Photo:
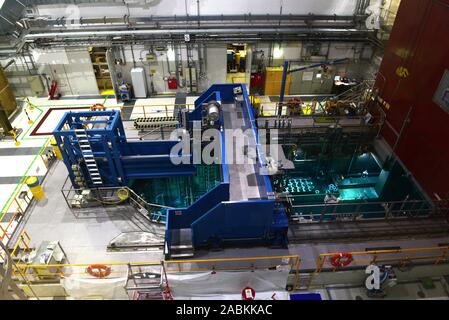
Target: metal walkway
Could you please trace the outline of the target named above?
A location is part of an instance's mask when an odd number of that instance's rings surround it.
[[[449,223],[443,218],[425,218],[417,219],[409,218],[398,220],[379,220],[367,221],[345,222],[319,223],[306,223],[290,225],[288,235],[290,243],[323,242],[345,241],[350,242],[356,240],[362,240],[366,241],[384,239],[427,238],[446,236],[449,235]]]
[[[244,150],[237,150],[238,146],[235,139],[232,143],[226,142],[227,149],[232,145],[232,150],[226,150],[230,177],[230,200],[233,201],[259,199],[266,196],[266,192],[262,178],[257,170],[258,164],[250,164],[245,158],[245,163],[236,163],[236,157],[248,154],[250,152],[256,152],[256,140],[253,132],[250,128],[249,117],[243,108],[234,104],[223,104],[222,106],[225,130],[236,130],[241,129],[245,134],[246,140]]]

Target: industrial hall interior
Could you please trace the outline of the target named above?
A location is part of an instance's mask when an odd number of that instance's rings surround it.
[[[0,300],[449,300],[449,0],[0,0]]]

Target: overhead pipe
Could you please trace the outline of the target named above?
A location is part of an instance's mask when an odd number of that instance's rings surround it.
[[[264,27],[268,26],[277,27],[282,27],[279,21],[289,21],[288,25],[283,26],[290,27],[293,25],[300,25],[306,27],[313,27],[313,28],[330,26],[335,27],[344,27],[351,28],[356,26],[356,16],[326,16],[322,20],[321,16],[307,15],[297,19],[298,16],[285,15],[279,16],[245,16],[197,16],[193,20],[191,16],[183,17],[153,17],[131,18],[128,15],[126,19],[120,18],[92,18],[80,19],[80,24],[76,26],[84,30],[92,28],[101,28],[105,27],[112,28],[128,28],[132,26],[134,28],[179,28],[181,23],[183,28],[190,29],[190,23],[195,21],[199,22],[205,22],[201,25],[203,29],[212,28],[219,26],[226,27]],[[57,28],[66,29],[65,18],[59,18],[51,20],[42,20],[37,18],[30,20],[26,20],[31,27],[31,30],[35,29],[39,30],[50,26]],[[315,22],[312,26],[311,21]]]
[[[292,23],[288,25],[281,25],[264,23],[252,24],[248,25],[243,23],[229,24],[221,24],[215,23],[202,24],[202,29],[206,30],[213,29],[248,29],[271,28],[283,29],[300,28],[309,28],[312,30],[316,30],[324,28],[330,29],[352,29],[357,26],[353,23],[334,23],[330,24],[326,23],[318,23],[308,27],[306,23]],[[130,25],[123,23],[119,24],[98,24],[88,25],[84,24],[77,27],[77,31],[89,32],[106,31],[131,29],[132,30],[186,30],[190,28],[185,24],[180,25],[175,23],[167,25],[148,24],[134,25]],[[55,32],[62,32],[67,31],[67,28],[63,26],[57,26],[50,29],[40,28],[31,28],[27,31],[30,33]]]
[[[184,37],[179,37],[160,37],[148,38],[124,38],[119,40],[115,40],[104,38],[100,39],[96,38],[73,38],[45,39],[41,39],[35,44],[42,47],[47,46],[64,44],[68,46],[70,45],[91,46],[100,46],[99,43],[105,43],[108,45],[113,45],[154,43],[158,43],[161,41],[165,41],[165,43],[174,43],[185,44]],[[282,35],[282,42],[301,41],[314,42],[333,41],[346,42],[344,41],[357,42],[368,42],[376,46],[376,40],[368,33],[362,33],[360,34],[354,34],[343,37],[340,35],[330,35],[310,34],[296,35],[292,34],[288,35]],[[241,41],[252,42],[279,42],[279,35],[228,35],[220,37],[211,36],[205,35],[207,36],[200,35],[191,40],[192,43],[202,42],[217,43]],[[35,40],[27,40],[33,42]]]
[[[228,21],[244,21],[246,24],[254,21],[274,21],[275,23],[279,23],[279,21],[345,21],[352,21],[359,15],[313,15],[315,14],[299,15],[286,14],[280,15],[256,15],[247,14],[243,15],[204,15],[168,16],[131,17],[127,19],[131,24],[154,22],[158,23],[165,22],[192,22],[215,21],[225,22]],[[101,17],[97,18],[83,18],[82,23],[95,23],[116,22],[123,22],[123,18],[110,18]],[[47,23],[58,24],[65,23],[59,18],[54,19],[43,20],[35,19],[25,19],[30,22],[38,24]]]
[[[165,36],[175,34],[173,35],[195,34],[235,34],[236,32],[248,34],[271,34],[294,33],[365,33],[368,31],[362,31],[358,29],[342,29],[322,28],[318,29],[302,28],[263,28],[255,29],[248,28],[244,29],[193,29],[189,30],[185,29],[171,30],[129,30],[107,31],[98,31],[93,34],[92,32],[75,31],[40,33],[29,33],[24,36],[24,40],[32,40],[53,37],[51,38],[63,37],[67,38],[72,37],[87,37],[116,36],[159,35],[163,35]]]
[[[117,41],[103,40],[88,41],[88,40],[59,41],[39,42],[38,47],[59,47],[82,46],[100,46],[123,45],[128,45],[137,43],[142,44],[149,43],[147,44],[158,43],[161,41],[165,41],[168,43],[176,43],[180,44],[184,43],[182,38],[174,39],[155,38],[153,39],[133,39]],[[315,38],[308,36],[303,38],[296,36],[288,38],[284,36],[283,38],[283,42],[295,42],[299,41],[318,42],[328,42],[337,41],[364,42],[369,43],[374,46],[378,45],[373,37],[365,36],[351,37],[347,37],[343,39],[340,37],[325,37],[319,36]],[[270,42],[279,41],[278,37],[238,37],[230,38],[232,37],[211,38],[197,37],[194,42],[207,42],[208,44],[215,43],[220,44],[244,41],[248,43],[265,42]]]
[[[133,47],[132,43],[130,47],[131,50],[133,65],[134,68],[136,68],[136,63]]]

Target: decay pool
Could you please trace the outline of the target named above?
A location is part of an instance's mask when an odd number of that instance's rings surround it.
[[[385,213],[385,204],[390,203],[390,209],[397,210],[399,204],[405,209],[412,204],[404,203],[410,201],[418,201],[425,200],[424,196],[418,187],[404,169],[398,161],[389,166],[380,162],[379,158],[374,152],[365,150],[359,154],[343,153],[338,154],[324,160],[314,153],[302,150],[293,152],[287,146],[283,150],[289,155],[295,166],[294,170],[286,170],[283,174],[273,177],[273,183],[275,191],[288,197],[291,204],[291,217],[304,223],[319,220],[333,220],[339,214],[357,213],[359,218],[382,218]],[[338,206],[333,203],[325,203],[325,196],[329,193],[338,199]]]
[[[151,213],[153,219],[165,222],[167,208],[184,208],[189,206],[221,182],[221,169],[219,165],[198,165],[196,174],[191,176],[178,176],[159,178],[131,180],[128,186],[148,203],[166,207]]]

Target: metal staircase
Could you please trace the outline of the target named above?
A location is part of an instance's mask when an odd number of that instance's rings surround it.
[[[78,141],[79,147],[84,160],[86,165],[87,170],[94,186],[101,186],[103,183],[97,164],[94,158],[93,152],[91,147],[87,133],[85,129],[75,129],[75,134]]]
[[[181,229],[170,230],[172,239],[170,250],[170,257],[175,258],[189,258],[194,256],[194,249],[192,241],[192,228],[185,228]]]

